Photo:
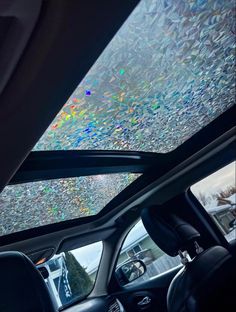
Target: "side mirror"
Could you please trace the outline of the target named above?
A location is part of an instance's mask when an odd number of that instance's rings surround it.
[[[142,260],[132,260],[131,261],[127,261],[127,262],[119,266],[116,270],[116,276],[121,285],[124,285],[129,283],[133,281],[143,275],[146,271],[146,267]]]

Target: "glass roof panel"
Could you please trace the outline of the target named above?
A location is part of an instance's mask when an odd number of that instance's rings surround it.
[[[172,150],[181,144],[233,105],[235,98],[235,75],[234,71],[235,57],[235,41],[234,0],[198,0],[194,1],[184,0],[142,0],[86,75],[45,133],[36,146],[34,150],[89,149],[153,151],[165,153]]]
[[[60,179],[54,180],[40,181],[6,186],[0,195],[0,236],[40,226],[77,218],[87,216],[95,215],[99,212],[117,195],[136,179],[140,174],[123,173],[121,174],[112,174]]]

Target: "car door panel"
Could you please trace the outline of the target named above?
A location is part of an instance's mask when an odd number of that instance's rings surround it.
[[[125,308],[127,312],[131,311],[135,311],[140,312],[140,311],[151,312],[158,311],[163,312],[167,311],[166,299],[168,288],[173,278],[181,268],[181,266],[177,267],[157,276],[145,281],[138,283],[132,283],[122,287],[122,291],[118,292],[114,294],[121,302]]]

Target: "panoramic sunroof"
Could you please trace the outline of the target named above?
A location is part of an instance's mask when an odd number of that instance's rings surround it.
[[[90,149],[151,151],[165,153],[174,149],[234,104],[235,97],[235,89],[234,58],[235,41],[234,0],[228,1],[217,0],[209,1],[204,0],[198,1],[142,0],[133,12],[76,89],[33,150]]]
[[[82,217],[95,215],[99,212],[117,195],[136,179],[140,174],[123,173],[121,174],[114,174],[100,175],[72,178],[68,178],[53,180],[33,182],[6,186],[0,195],[0,235],[4,235],[44,225]]]

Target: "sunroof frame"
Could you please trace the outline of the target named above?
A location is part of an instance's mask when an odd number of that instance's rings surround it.
[[[147,171],[152,167],[157,166],[161,159],[164,160],[164,155],[159,155],[154,153],[136,152],[96,151],[89,151],[71,150],[69,151],[49,151],[31,152],[25,161],[12,179],[9,184],[27,183],[29,182],[56,179],[105,174],[126,173],[143,173]]]
[[[19,168],[8,184],[14,184],[53,179],[103,174],[122,173],[143,173],[147,174],[154,173],[154,168],[159,171],[154,175],[158,177],[167,172],[179,163],[185,160],[221,135],[232,129],[235,125],[236,106],[234,105],[221,115],[210,123],[173,151],[165,154],[160,153],[146,152],[118,151],[87,151],[83,150],[57,151],[39,151],[31,152]]]
[[[147,186],[193,155],[199,152],[205,147],[222,135],[228,132],[231,136],[236,134],[235,120],[236,110],[236,106],[233,106],[175,150],[166,154],[162,154],[139,152],[87,151],[69,151],[31,152],[12,179],[9,184],[25,183],[28,182],[61,177],[78,176],[80,170],[80,175],[94,175],[103,173],[134,172],[144,173],[108,203],[97,215],[75,219],[54,224],[47,225],[2,236],[0,246],[58,231],[98,220],[103,217],[110,211],[124,203],[142,190]],[[73,170],[77,170],[72,176]]]

